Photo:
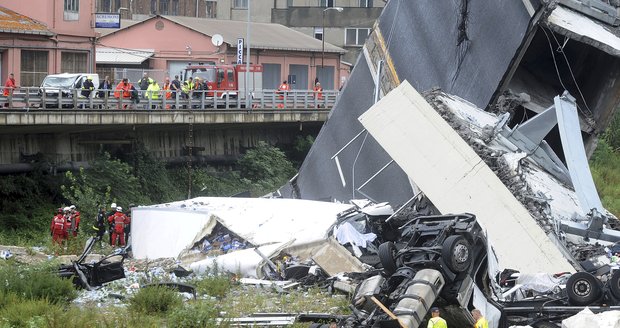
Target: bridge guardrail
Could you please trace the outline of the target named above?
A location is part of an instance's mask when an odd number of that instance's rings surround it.
[[[170,91],[160,90],[157,99],[150,99],[145,97],[146,91],[138,90],[138,103],[134,99],[114,96],[114,90],[102,90],[96,89],[92,91],[90,97],[81,96],[82,89],[74,89],[60,92],[56,89],[49,89],[45,90],[38,87],[23,87],[15,88],[9,96],[3,96],[5,87],[0,94],[0,107],[14,109],[34,109],[38,108],[61,109],[130,109],[134,110],[145,109],[173,109],[177,110],[190,109],[229,109],[245,107],[245,99],[237,97],[238,91],[224,90],[193,90],[188,94],[176,93],[176,97],[166,99],[165,94]],[[312,90],[291,90],[283,93],[277,90],[263,90],[253,94],[251,105],[252,109],[331,109],[337,101],[339,92],[335,90],[323,91],[320,96]],[[104,97],[99,97],[99,91],[103,92]]]

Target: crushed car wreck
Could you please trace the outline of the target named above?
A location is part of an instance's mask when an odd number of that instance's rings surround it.
[[[87,240],[83,253],[77,259],[68,265],[61,265],[58,271],[58,275],[62,278],[71,279],[76,287],[91,290],[96,287],[99,287],[106,283],[116,280],[125,278],[125,273],[123,263],[127,256],[127,248],[118,249],[118,251],[103,258],[97,261],[87,262],[86,258],[91,252],[93,247],[99,239],[92,237]]]

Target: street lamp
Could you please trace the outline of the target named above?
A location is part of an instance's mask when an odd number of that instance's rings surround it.
[[[329,10],[335,10],[339,12],[341,12],[345,9],[342,7],[328,7],[324,9],[323,8],[322,15],[322,53],[321,64],[321,68],[322,70],[324,65],[325,39],[325,34],[326,36],[325,29],[325,12]]]

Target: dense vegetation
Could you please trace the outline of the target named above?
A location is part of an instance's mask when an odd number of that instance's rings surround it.
[[[21,266],[11,260],[0,262],[0,314],[0,328],[9,327],[60,327],[64,328],[99,327],[227,327],[226,318],[246,316],[256,312],[278,312],[282,313],[325,312],[326,308],[335,313],[346,313],[348,298],[344,295],[330,295],[317,289],[303,290],[294,290],[287,293],[278,293],[263,289],[253,289],[237,284],[229,275],[215,271],[211,272],[206,276],[197,278],[189,283],[197,287],[197,299],[184,300],[179,292],[162,287],[147,287],[136,290],[127,297],[126,301],[127,306],[110,306],[102,307],[95,304],[72,305],[71,302],[77,295],[70,280],[59,279],[54,273],[53,262],[43,265]],[[143,283],[165,282],[151,277]],[[292,327],[307,327],[309,324],[296,324]]]
[[[616,217],[620,218],[620,111],[615,116],[609,127],[601,139],[591,159],[591,171],[600,196],[606,209],[613,213]]]
[[[125,208],[135,205],[160,203],[186,199],[189,193],[192,197],[207,196],[228,196],[247,191],[253,196],[260,196],[275,190],[294,175],[295,168],[284,152],[263,142],[259,142],[256,147],[247,151],[237,162],[234,170],[221,171],[209,166],[193,166],[190,171],[187,166],[167,168],[162,162],[154,158],[142,147],[138,146],[135,152],[123,160],[113,158],[107,153],[103,153],[95,160],[91,162],[89,168],[57,175],[49,174],[44,165],[27,174],[0,176],[0,227],[0,244],[5,245],[46,246],[51,247],[49,235],[49,226],[54,209],[74,204],[81,212],[82,221],[80,229],[88,234],[95,219],[99,206],[108,207],[113,201]],[[290,154],[298,157],[308,150],[313,139],[300,138]]]

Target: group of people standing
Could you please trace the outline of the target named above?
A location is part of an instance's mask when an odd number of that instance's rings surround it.
[[[66,240],[70,238],[77,237],[79,231],[80,217],[80,212],[77,210],[75,205],[70,205],[72,206],[62,208],[58,208],[55,216],[53,217],[50,228],[53,241],[54,242],[60,245]]]
[[[176,108],[171,99],[176,99],[177,92],[182,92],[181,83],[178,78],[178,74],[171,82],[169,77],[166,77],[161,87],[156,80],[149,77],[147,72],[145,72],[140,80],[138,80],[136,84],[139,89],[136,88],[127,78],[123,78],[115,88],[114,94],[114,98],[123,98],[130,99],[135,104],[140,103],[140,99],[155,101],[163,97],[167,100],[171,100],[171,104],[166,105],[166,109]],[[154,109],[158,106],[152,103],[150,108]],[[127,109],[127,103],[122,108]],[[107,76],[102,83],[109,79]]]
[[[104,208],[100,208],[95,223],[92,227],[100,241],[108,230],[110,237],[109,242],[114,248],[116,245],[125,246],[131,232],[130,228],[131,220],[130,212],[124,213],[122,207],[118,206],[114,203],[112,203],[109,211],[106,212]],[[78,236],[80,221],[80,214],[75,205],[57,209],[57,214],[53,217],[50,228],[53,242],[62,245],[65,240]],[[106,228],[106,222],[108,227]]]
[[[99,240],[102,240],[106,230],[105,225],[107,221],[110,240],[109,239],[110,245],[114,247],[118,245],[122,247],[126,245],[126,242],[129,238],[131,231],[131,216],[130,211],[124,213],[122,208],[115,203],[112,203],[109,211],[106,212],[103,207],[99,208],[97,219],[93,227]]]
[[[315,82],[313,89],[313,94],[314,98],[317,102],[317,108],[323,108],[323,104],[320,103],[323,99],[323,89],[320,82],[316,77]],[[286,94],[291,90],[290,86],[285,79],[278,88],[277,93],[279,99],[284,100]],[[280,103],[277,107],[281,109],[285,107],[285,103]]]

